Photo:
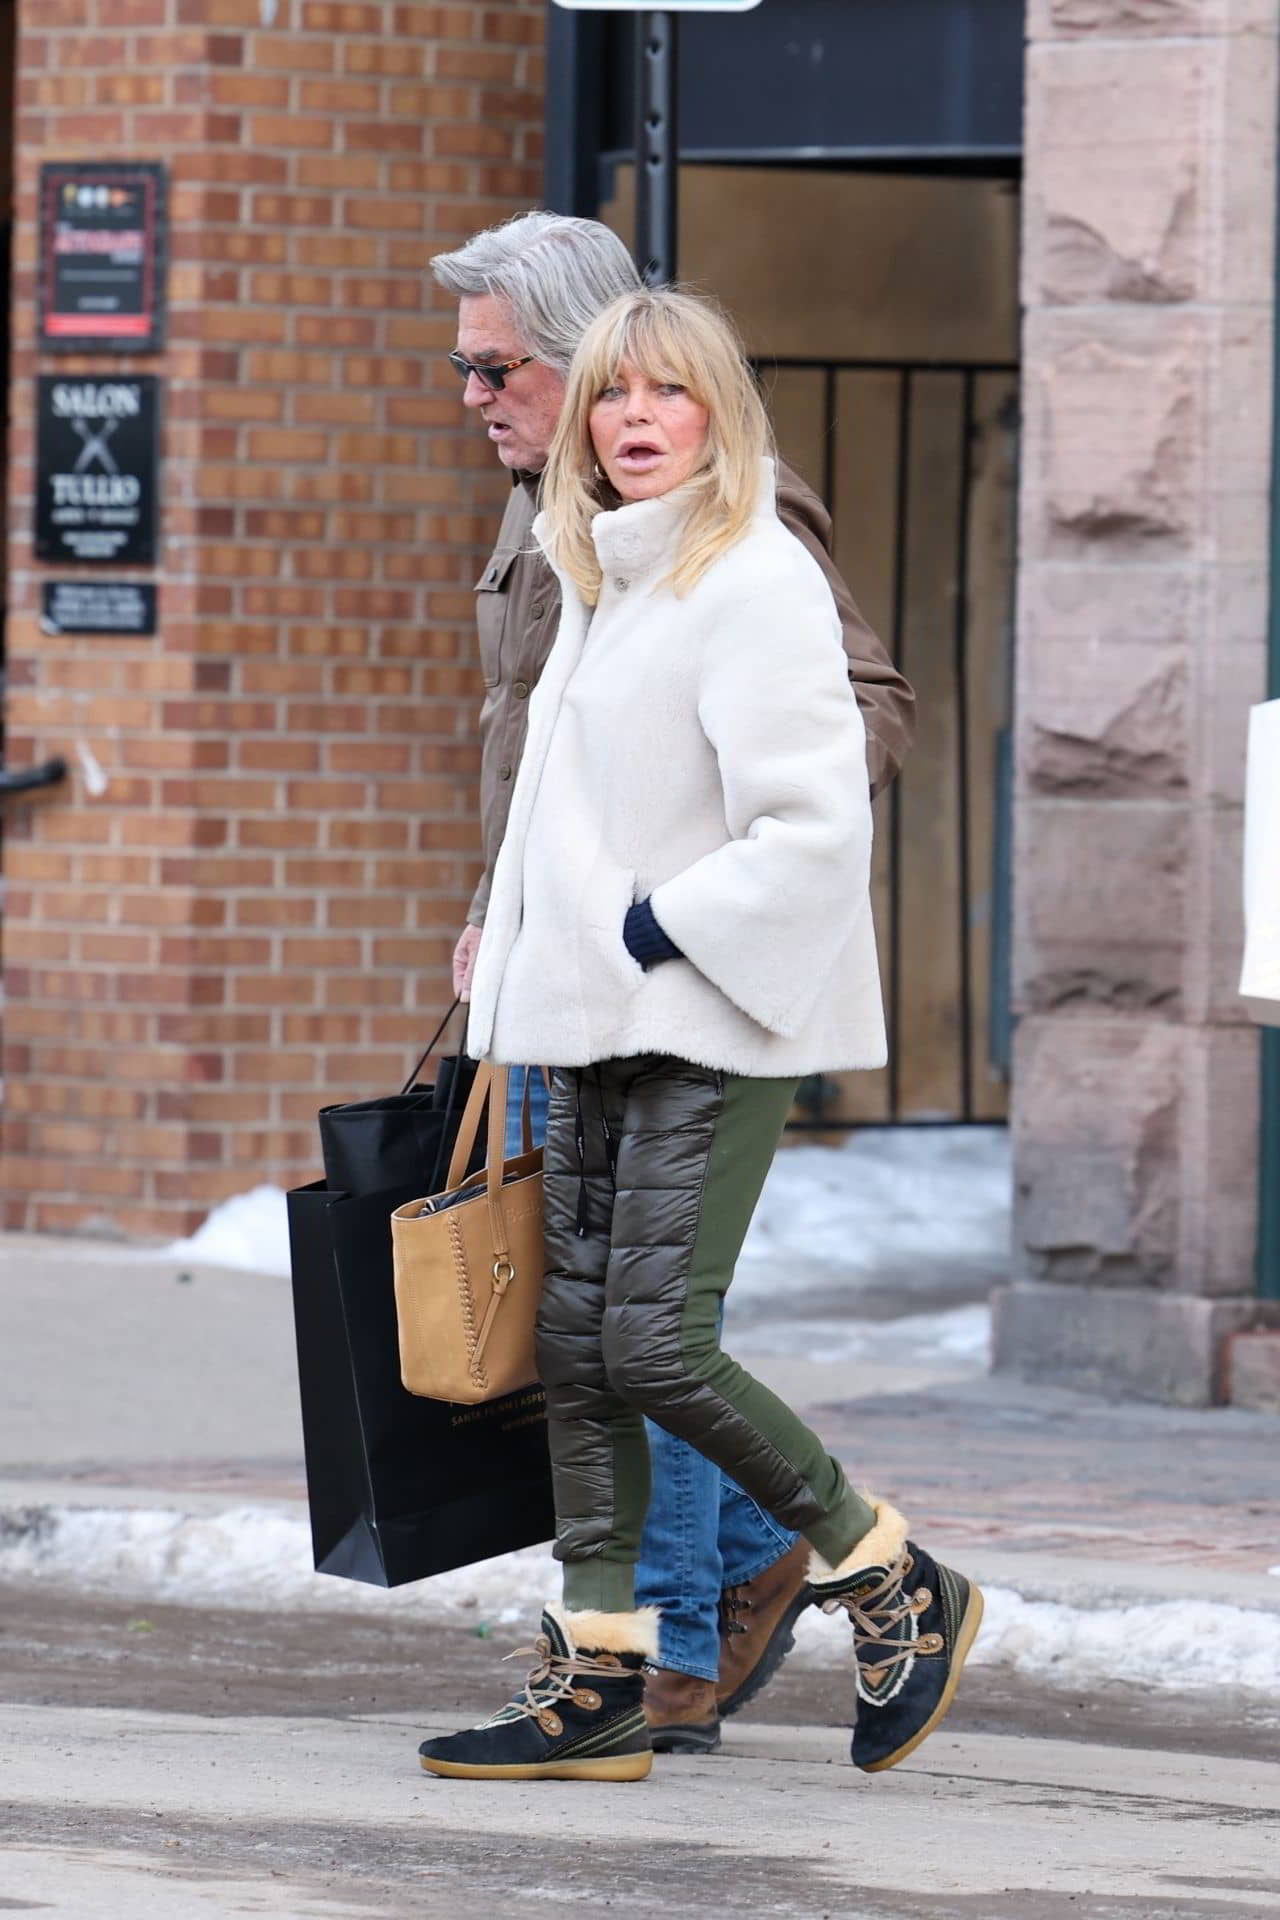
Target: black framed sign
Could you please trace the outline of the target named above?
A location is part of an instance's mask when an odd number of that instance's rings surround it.
[[[124,353],[158,352],[163,338],[164,259],[166,248],[166,177],[163,165],[146,162],[55,162],[42,165],[40,177],[39,346],[42,351],[112,350]]]
[[[38,560],[148,566],[155,560],[157,507],[157,377],[101,374],[81,376],[40,375],[37,384],[35,556]]]
[[[42,631],[49,635],[150,636],[156,634],[157,590],[153,583],[88,580],[47,580],[42,583]]]

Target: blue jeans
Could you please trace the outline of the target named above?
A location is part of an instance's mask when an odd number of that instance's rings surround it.
[[[659,1664],[714,1682],[719,1676],[719,1601],[722,1588],[751,1580],[789,1551],[798,1536],[782,1527],[712,1463],[685,1442],[646,1421],[652,1466],[652,1494],[636,1572],[636,1604],[661,1609]],[[522,1101],[526,1068],[511,1069],[505,1149],[510,1156],[520,1152]],[[549,1098],[542,1075],[534,1071],[529,1089],[534,1144],[543,1143]]]
[[[509,1079],[505,1150],[509,1158],[520,1154],[522,1142],[521,1110],[526,1076],[530,1078],[529,1097],[533,1139],[535,1146],[541,1146],[545,1140],[549,1095],[546,1082],[541,1071],[534,1069],[530,1076],[528,1068],[518,1066],[510,1069]]]

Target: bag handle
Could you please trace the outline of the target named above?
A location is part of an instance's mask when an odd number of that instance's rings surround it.
[[[480,1118],[494,1078],[494,1069],[486,1062],[480,1062],[477,1067],[460,1123],[448,1169],[444,1191],[453,1192],[461,1185],[479,1130]]]
[[[432,1038],[410,1073],[401,1091],[402,1096],[408,1094],[412,1089],[419,1073],[434,1050],[450,1021],[461,1003],[459,997],[455,997]]]
[[[473,1149],[484,1101],[488,1099],[485,1190],[490,1226],[492,1292],[475,1339],[469,1367],[475,1377],[480,1378],[487,1343],[504,1296],[515,1275],[502,1199],[509,1082],[509,1069],[480,1062],[462,1120],[448,1174],[447,1191],[453,1191],[460,1184]],[[530,1077],[534,1069],[526,1069],[522,1107],[522,1130],[525,1152],[531,1151]],[[546,1069],[538,1069],[548,1084]]]

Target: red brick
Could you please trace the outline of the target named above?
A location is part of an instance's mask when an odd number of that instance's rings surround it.
[[[304,80],[300,85],[299,102],[304,112],[328,115],[375,115],[379,109],[381,90],[378,83],[349,80]],[[344,130],[344,135],[349,129],[349,124]]]
[[[334,33],[383,33],[386,29],[386,16],[384,6],[376,4],[357,4],[355,0],[303,0],[301,15],[301,28],[307,32]]]
[[[303,188],[332,189],[345,192],[374,188],[379,184],[379,161],[368,155],[327,154],[322,157],[307,154],[299,157],[296,170],[297,184]]]
[[[336,47],[331,39],[309,39],[296,34],[272,34],[259,32],[253,36],[253,62],[258,67],[300,72],[331,71],[335,65]]]
[[[208,84],[210,97],[217,106],[286,110],[289,106],[291,84],[288,76],[237,71],[215,73]]]
[[[422,73],[425,61],[426,48],[423,43],[410,40],[381,39],[367,42],[351,41],[344,44],[342,57],[344,71],[353,74],[370,73],[394,77],[409,77]]]

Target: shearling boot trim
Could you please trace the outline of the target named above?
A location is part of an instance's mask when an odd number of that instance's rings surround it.
[[[610,1612],[594,1610],[568,1611],[549,1605],[547,1609],[559,1623],[575,1650],[643,1655],[656,1660],[658,1648],[659,1610],[652,1606],[625,1612]]]
[[[809,1580],[814,1587],[841,1580],[867,1567],[892,1567],[904,1549],[908,1528],[907,1521],[895,1508],[869,1494],[864,1494],[877,1516],[873,1528],[857,1542],[846,1557],[834,1569],[815,1549],[811,1554]]]

